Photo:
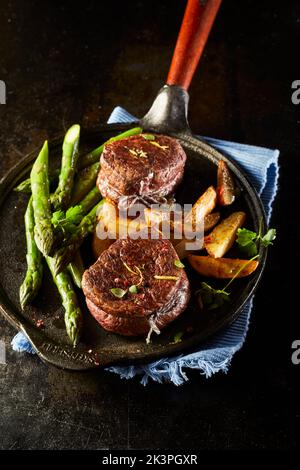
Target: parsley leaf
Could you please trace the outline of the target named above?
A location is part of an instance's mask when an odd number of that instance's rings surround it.
[[[269,229],[267,232],[261,239],[262,244],[266,247],[273,244],[272,242],[276,237],[276,230],[274,229]]]
[[[237,232],[237,243],[241,246],[246,246],[252,242],[252,241],[256,240],[257,236],[256,232],[251,231],[245,228],[239,228]]]
[[[75,232],[77,228],[77,224],[79,224],[82,219],[82,215],[81,206],[77,205],[68,209],[66,213],[61,210],[54,212],[52,216],[52,224],[57,230],[61,230],[63,234],[71,234]]]
[[[171,344],[176,344],[182,342],[182,338],[184,334],[184,332],[182,331],[177,332],[174,336],[173,341]]]
[[[116,297],[122,299],[120,298],[124,297],[127,292],[127,290],[124,290],[120,288],[113,288],[109,290],[111,291],[110,292]]]
[[[52,215],[52,224],[53,224],[55,228],[60,222],[61,221],[65,219],[65,215],[63,211],[61,210],[57,210],[59,211],[55,211]]]
[[[80,223],[80,222],[82,219],[82,210],[81,205],[75,205],[77,206],[70,207],[66,212],[66,219],[70,218],[72,219],[72,223],[75,224]]]
[[[179,259],[175,259],[174,261],[174,265],[178,268],[182,268],[181,269],[185,267],[185,266]]]
[[[201,284],[201,288],[197,291],[197,294],[200,295],[204,306],[209,310],[211,310],[219,307],[225,303],[226,302],[230,301],[230,293],[229,293],[224,289],[215,289],[203,281]]]
[[[256,242],[257,238],[257,234],[254,232],[244,228],[240,228],[237,232],[237,238],[236,242],[237,242],[240,248],[240,249],[246,256],[251,257],[256,255],[257,253],[257,246]]]
[[[130,286],[128,290],[129,290],[129,292],[133,294],[137,294],[138,293],[138,289],[136,285],[134,285],[134,284]]]
[[[228,282],[223,289],[215,289],[205,282],[201,282],[201,287],[197,292],[196,290],[196,295],[198,295],[198,299],[204,307],[205,306],[209,310],[215,309],[220,307],[226,302],[230,301],[230,294],[227,290],[231,284],[239,275],[242,270],[250,263],[260,255],[255,255],[250,259],[246,261]]]
[[[263,237],[260,229],[258,234],[245,228],[239,228],[237,232],[237,237],[236,241],[239,246],[241,251],[250,258],[254,256],[258,253],[258,244],[261,243],[265,247],[269,246],[276,237],[276,229],[269,229]]]
[[[141,135],[145,140],[149,140],[151,141],[155,140],[155,136],[151,134],[141,134]]]

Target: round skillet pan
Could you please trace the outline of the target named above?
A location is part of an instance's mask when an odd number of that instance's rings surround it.
[[[266,250],[261,248],[258,268],[252,276],[234,281],[231,288],[231,301],[219,309],[206,312],[201,311],[194,294],[185,312],[158,336],[154,335],[151,344],[147,345],[143,338],[127,338],[104,331],[88,312],[82,294],[81,301],[85,317],[84,333],[80,343],[75,349],[70,345],[65,330],[61,302],[49,274],[46,269],[41,290],[33,305],[21,311],[18,298],[19,288],[26,270],[26,252],[23,219],[28,199],[26,195],[14,192],[12,188],[27,175],[38,152],[34,152],[15,166],[0,184],[0,309],[11,324],[26,335],[42,359],[60,367],[76,370],[80,370],[113,364],[146,362],[199,348],[200,343],[235,320],[243,307],[256,288],[265,265]],[[264,211],[257,193],[237,164],[191,134],[187,121],[188,94],[187,90],[220,4],[220,0],[207,1],[189,0],[173,58],[167,83],[159,92],[150,110],[138,123],[147,131],[153,131],[174,136],[180,141],[188,156],[184,180],[176,196],[180,203],[193,203],[208,186],[216,183],[217,166],[220,159],[225,160],[233,173],[240,194],[235,203],[222,213],[223,217],[236,210],[244,210],[247,215],[246,226],[258,232],[259,223],[266,228]],[[93,130],[83,130],[81,141],[82,151],[93,148],[110,137],[132,126],[128,125],[105,125]],[[50,143],[51,160],[55,166],[59,165],[62,139]],[[187,267],[187,272],[194,292],[204,279]],[[93,263],[89,239],[82,248],[87,265]],[[179,332],[185,332],[180,343],[174,343],[174,335]],[[214,286],[218,287],[217,280],[209,280]],[[43,328],[37,328],[40,319],[43,323]]]

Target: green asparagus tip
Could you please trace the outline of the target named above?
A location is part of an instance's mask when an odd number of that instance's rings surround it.
[[[31,299],[31,290],[29,290],[27,285],[26,281],[24,281],[21,286],[20,289],[20,302],[22,310],[28,305]]]
[[[17,192],[22,192],[26,193],[31,194],[31,186],[30,179],[25,179],[27,180],[22,181],[19,185],[14,188],[14,191]]]
[[[76,124],[74,125],[72,125],[68,130],[65,136],[65,142],[68,143],[72,143],[77,139],[78,139],[80,132],[80,125]]]
[[[53,247],[54,239],[52,230],[47,233],[44,232],[43,236],[41,237],[39,233],[35,230],[35,242],[38,248],[41,252],[42,254],[46,256],[50,254]]]
[[[70,317],[67,313],[65,317],[66,330],[69,337],[74,347],[78,344],[80,338],[80,334],[82,325],[81,310],[80,312],[79,306],[74,313],[73,317]]]
[[[61,273],[64,268],[64,264],[62,262],[62,257],[60,256],[54,255],[56,256],[52,257],[52,267],[54,276],[56,276]]]
[[[37,293],[41,284],[42,274],[42,268],[37,267],[35,272],[28,268],[25,278],[22,284],[21,284],[19,292],[20,302],[22,310],[33,300]]]

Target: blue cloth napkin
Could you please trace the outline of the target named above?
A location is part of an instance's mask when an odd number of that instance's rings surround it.
[[[208,378],[213,374],[220,371],[227,372],[233,356],[242,346],[245,340],[248,329],[253,303],[253,297],[242,310],[241,314],[234,323],[208,341],[202,344],[197,351],[190,354],[181,354],[176,357],[160,359],[150,364],[135,366],[114,366],[106,370],[119,374],[121,378],[131,378],[137,375],[142,375],[141,383],[146,385],[150,378],[158,382],[172,382],[176,385],[180,385],[188,380],[187,373],[188,369],[195,369]],[[261,147],[247,145],[205,137],[200,137],[205,141],[237,162],[244,169],[260,196],[265,208],[268,220],[271,218],[272,204],[277,193],[279,170],[278,160],[280,151]],[[12,340],[12,348],[16,351],[34,353],[34,349],[22,333],[18,333]],[[107,123],[130,122],[136,120],[133,116],[120,107],[115,107]]]

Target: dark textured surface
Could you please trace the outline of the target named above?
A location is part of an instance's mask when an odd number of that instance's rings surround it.
[[[222,7],[200,67],[191,86],[190,122],[193,132],[281,149],[280,195],[275,205],[272,224],[278,228],[278,239],[270,254],[268,267],[257,295],[248,338],[243,350],[237,355],[227,376],[219,375],[207,381],[196,373],[190,373],[190,382],[182,387],[153,384],[144,389],[136,379],[126,382],[113,375],[103,372],[76,373],[66,372],[42,364],[37,358],[12,352],[9,345],[14,330],[1,318],[0,335],[7,345],[7,365],[0,365],[0,448],[171,448],[292,448],[299,444],[299,367],[291,364],[291,342],[299,337],[297,326],[298,306],[294,307],[298,280],[294,266],[298,250],[286,249],[296,246],[298,235],[294,212],[300,180],[295,167],[299,166],[299,109],[291,103],[291,82],[299,77],[296,56],[300,25],[300,8],[297,0],[285,4],[270,0],[237,2],[227,0]],[[137,115],[142,115],[149,106],[166,75],[185,2],[157,1],[150,2],[130,1],[117,13],[117,2],[106,3],[105,9],[99,2],[85,1],[80,9],[48,1],[42,2],[13,0],[9,2],[0,1],[2,17],[0,49],[0,79],[7,81],[7,105],[0,107],[1,132],[0,136],[1,176],[23,155],[36,146],[47,133],[51,137],[76,120],[88,125],[106,120],[112,108],[119,103]]]

